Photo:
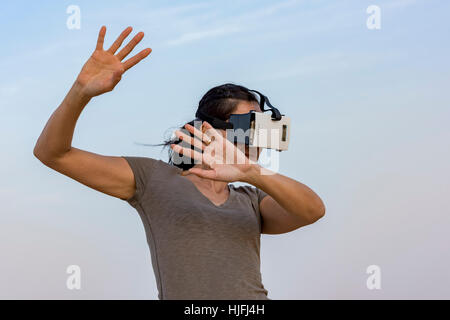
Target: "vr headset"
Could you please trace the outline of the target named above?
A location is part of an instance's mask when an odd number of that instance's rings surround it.
[[[260,108],[262,112],[251,111],[245,114],[231,114],[228,122],[222,120],[211,116],[200,110],[198,110],[195,116],[202,121],[207,121],[213,128],[226,130],[228,140],[234,143],[246,144],[250,147],[256,147],[272,149],[279,151],[283,151],[288,149],[290,130],[290,118],[281,115],[278,109],[272,106],[267,97],[261,93],[255,90],[249,90],[257,93],[260,97],[259,102]],[[265,103],[270,109],[264,109]],[[266,111],[271,111],[271,114],[265,114]]]

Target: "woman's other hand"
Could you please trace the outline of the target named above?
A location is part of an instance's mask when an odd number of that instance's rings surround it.
[[[191,158],[197,164],[201,164],[202,166],[189,169],[188,171],[203,178],[229,182],[239,181],[246,182],[251,175],[259,173],[263,168],[257,164],[257,156],[253,149],[247,157],[243,149],[244,145],[237,146],[226,138],[226,134],[224,130],[215,130],[206,120],[202,125],[202,131],[186,123],[185,129],[195,137],[194,138],[180,130],[175,131],[175,135],[188,145],[184,147],[179,144],[171,144],[172,150],[180,155]],[[190,149],[192,145],[203,152]]]

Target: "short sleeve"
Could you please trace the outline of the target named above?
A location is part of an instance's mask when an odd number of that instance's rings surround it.
[[[244,193],[249,197],[255,212],[257,218],[260,231],[261,233],[262,231],[262,218],[260,210],[260,204],[262,200],[265,196],[268,196],[268,194],[262,190],[256,187],[252,186],[241,186],[243,187],[238,187],[238,190],[240,190]]]
[[[268,194],[262,190],[257,188],[255,188],[256,190],[258,200],[258,204],[260,204],[262,200],[265,196],[268,196]]]
[[[256,207],[258,222],[260,233],[262,233],[262,217],[260,209],[260,204],[262,200],[267,194],[262,190],[258,188],[254,187],[251,188],[253,189],[255,196],[254,196],[256,203],[257,201]]]
[[[125,200],[132,206],[135,207],[137,206],[145,192],[148,182],[151,177],[157,160],[151,158],[145,157],[122,156],[128,163],[134,175],[136,189],[134,195],[130,198]]]

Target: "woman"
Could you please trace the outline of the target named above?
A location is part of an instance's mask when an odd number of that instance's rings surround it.
[[[105,156],[81,150],[71,146],[74,129],[79,115],[91,98],[112,90],[125,72],[150,54],[150,47],[128,59],[124,60],[143,37],[143,32],[139,33],[117,53],[124,40],[132,31],[131,27],[126,28],[107,51],[102,48],[106,29],[103,25],[99,33],[96,49],[83,67],[75,82],[61,104],[51,116],[36,144],[33,154],[45,165],[94,189],[126,201],[138,211],[144,225],[151,254],[160,299],[268,299],[266,290],[261,282],[259,250],[261,233],[278,234],[289,232],[306,225],[313,223],[324,215],[325,209],[321,199],[308,187],[292,179],[274,172],[261,172],[262,168],[255,161],[259,153],[254,154],[253,150],[242,150],[227,140],[224,130],[215,129],[207,122],[202,122],[200,129],[188,124],[181,130],[175,131],[177,140],[170,144],[173,155],[181,155],[180,159],[193,158],[195,163],[175,163],[174,158],[168,163],[146,157]],[[252,110],[261,111],[255,96],[244,87],[229,84],[211,89],[200,101],[199,110],[211,116],[226,120],[231,113],[238,114],[247,113]],[[226,153],[233,154],[233,162],[218,161]],[[239,181],[254,185],[237,187],[229,183]]]

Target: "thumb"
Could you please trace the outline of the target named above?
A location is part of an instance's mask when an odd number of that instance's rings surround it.
[[[202,178],[213,179],[217,178],[216,177],[216,173],[215,170],[209,170],[198,168],[192,168],[188,170],[189,172],[198,176]]]
[[[113,73],[114,78],[119,79],[120,79],[122,75],[124,72],[124,70],[122,69],[117,69],[119,70],[115,70]]]

